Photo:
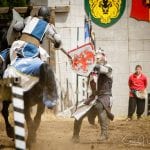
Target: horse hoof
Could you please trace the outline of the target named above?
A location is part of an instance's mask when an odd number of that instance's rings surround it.
[[[10,126],[11,127],[6,127],[6,132],[8,137],[13,138],[14,138],[14,128]]]
[[[31,143],[32,143],[30,138],[27,138],[26,143],[27,148],[30,148],[31,147]]]
[[[27,138],[26,144],[29,149],[33,143],[36,143],[36,138],[32,138],[34,137],[30,138]]]

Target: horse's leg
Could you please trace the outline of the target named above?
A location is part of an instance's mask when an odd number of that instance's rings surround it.
[[[30,110],[30,108],[28,107],[26,107],[25,112],[25,117],[27,125],[28,132],[27,143],[27,144],[30,148],[31,144],[31,143],[35,142],[36,138],[36,132],[40,124],[41,120],[41,116],[44,111],[45,107],[43,103],[39,103],[37,107],[37,111],[35,116],[34,119],[34,123],[31,117]]]
[[[34,119],[34,120],[32,128],[32,132],[31,130],[29,137],[30,135],[30,140],[33,142],[37,141],[36,140],[36,132],[40,125],[41,119],[41,117],[45,109],[45,107],[43,103],[39,103],[37,107],[37,111],[35,116]]]
[[[28,133],[27,140],[27,146],[29,146],[29,148],[32,142],[32,134],[33,126],[33,122],[32,118],[30,114],[30,107],[26,105],[25,106],[25,118],[27,126]]]
[[[57,104],[57,100],[58,96],[56,83],[54,73],[53,71],[49,65],[45,63],[44,62],[41,66],[40,71],[40,80],[41,86],[42,84],[44,88],[43,91],[44,89],[43,94],[43,101],[45,105],[46,106],[50,109],[54,108]]]
[[[37,107],[37,111],[35,116],[34,119],[34,125],[35,133],[39,127],[41,121],[41,117],[45,109],[45,105],[43,103],[39,103]]]
[[[11,102],[12,101],[3,101],[2,115],[3,115],[5,121],[6,129],[7,136],[11,138],[14,138],[14,128],[10,125],[8,117],[9,116],[9,112],[8,108]]]

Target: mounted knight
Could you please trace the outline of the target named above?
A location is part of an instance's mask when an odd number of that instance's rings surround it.
[[[23,96],[24,101],[25,109],[24,107],[25,118],[27,125],[28,132],[27,141],[27,145],[29,145],[36,140],[36,132],[40,124],[41,116],[45,109],[45,106],[50,109],[53,109],[57,104],[57,97],[58,99],[57,89],[56,85],[55,78],[53,71],[46,61],[49,56],[46,50],[41,47],[41,45],[45,36],[53,42],[55,48],[59,48],[61,44],[61,40],[60,36],[53,25],[49,23],[50,12],[48,7],[43,6],[39,9],[37,18],[30,16],[24,19],[13,9],[13,20],[11,25],[7,33],[7,38],[3,39],[8,41],[7,46],[11,45],[11,48],[4,47],[7,49],[0,51],[0,58],[1,62],[0,63],[3,68],[4,73],[3,78],[16,77],[21,77],[21,86],[24,92],[24,98]],[[8,118],[9,113],[8,110],[9,105],[11,102],[11,96],[3,98],[3,105],[2,114],[5,120],[7,135],[12,138],[14,138],[13,128],[10,124]],[[32,118],[30,112],[30,108],[37,104],[37,111],[33,119]],[[8,57],[10,60],[10,64],[7,61]],[[17,32],[17,36],[13,35]],[[9,64],[7,68],[5,67]]]
[[[28,83],[31,83],[31,85],[27,87],[28,86],[24,83],[24,79],[23,76],[22,84],[25,89],[25,91],[29,90],[36,82],[40,82],[43,86],[44,88],[43,97],[43,101],[45,105],[49,108],[53,108],[56,104],[57,97],[58,97],[56,89],[56,85],[54,76],[53,72],[45,61],[47,59],[42,60],[43,56],[48,56],[47,52],[41,47],[41,43],[43,42],[44,35],[45,36],[50,39],[53,39],[54,45],[56,49],[60,46],[61,42],[60,36],[56,31],[55,27],[51,24],[49,24],[50,12],[48,7],[44,6],[40,8],[38,13],[38,17],[34,17],[30,16],[24,19],[22,19],[18,20],[14,25],[13,23],[13,30],[17,31],[22,33],[20,38],[12,43],[12,45],[10,49],[10,57],[11,63],[9,67],[5,70],[4,77],[10,77],[18,75],[18,72],[22,73],[26,75],[30,75],[35,78],[35,83],[33,82],[33,78],[28,80]],[[40,78],[39,79],[38,81],[36,77]],[[47,70],[49,70],[48,72],[47,74]]]

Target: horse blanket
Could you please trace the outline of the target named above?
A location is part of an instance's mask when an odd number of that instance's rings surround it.
[[[34,76],[25,74],[20,72],[21,71],[19,71],[13,66],[8,66],[8,67],[5,72],[3,77],[5,78],[12,77],[16,77],[21,78],[21,82],[20,84],[23,89],[24,92],[30,90],[35,84],[39,82],[39,77]]]

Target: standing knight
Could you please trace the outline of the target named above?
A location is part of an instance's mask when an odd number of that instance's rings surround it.
[[[114,116],[113,115],[110,111],[111,109],[110,98],[112,95],[112,81],[113,83],[112,76],[112,69],[110,65],[107,62],[106,56],[104,52],[102,51],[98,51],[96,55],[96,60],[97,62],[94,68],[94,71],[98,74],[97,81],[97,86],[96,88],[94,83],[93,86],[93,90],[92,94],[85,102],[85,104],[89,105],[91,101],[95,99],[96,95],[97,97],[96,101],[95,103],[91,109],[83,116],[79,119],[75,119],[74,123],[73,140],[75,142],[79,142],[79,134],[81,127],[82,121],[85,116],[90,114],[94,108],[95,112],[96,110],[98,115],[100,125],[101,127],[101,133],[99,138],[97,139],[100,141],[104,141],[108,139],[108,133],[109,119],[112,120],[113,120]]]

